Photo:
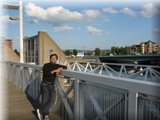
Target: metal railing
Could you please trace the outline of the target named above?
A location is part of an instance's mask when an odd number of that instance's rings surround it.
[[[154,82],[135,80],[133,79],[110,76],[99,74],[95,74],[88,72],[88,73],[76,71],[67,70],[63,70],[61,74],[56,82],[57,98],[55,103],[53,106],[52,110],[58,115],[61,120],[121,120],[156,120],[160,119],[160,93],[159,95],[160,88],[160,84]],[[19,63],[11,62],[5,62],[6,66],[6,75],[4,75],[5,79],[10,81],[25,92],[35,100],[39,99],[41,78],[42,70],[42,66],[31,65]]]
[[[65,66],[66,64],[70,70],[75,71],[88,72],[102,75],[113,76],[117,77],[128,78],[138,80],[154,82],[160,83],[160,66],[153,66],[143,65],[127,64],[109,63],[104,63],[86,62],[79,62],[75,61],[77,62],[65,62]]]

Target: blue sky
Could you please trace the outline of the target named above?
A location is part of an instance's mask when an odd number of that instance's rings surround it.
[[[139,44],[144,41],[151,40],[156,42],[160,41],[158,37],[154,37],[158,34],[160,34],[160,30],[159,26],[155,25],[155,19],[160,13],[157,9],[160,4],[159,0],[150,0],[136,0],[117,0],[110,2],[107,0],[88,0],[87,2],[82,0],[61,0],[60,2],[57,0],[43,0],[45,1],[37,0],[23,0],[23,29],[24,35],[29,37],[35,35],[40,31],[44,31],[47,32],[63,50],[70,49],[88,49],[93,50],[96,48],[105,49],[109,49],[113,46],[125,47],[134,44]],[[18,11],[12,10],[4,10],[3,8],[0,19],[3,26],[3,32],[1,29],[1,37],[8,39],[13,39],[14,47],[19,50],[19,21],[11,21],[7,18],[10,16],[17,16],[19,15]],[[8,1],[2,3],[17,4],[19,3],[15,0],[12,0],[12,2]]]

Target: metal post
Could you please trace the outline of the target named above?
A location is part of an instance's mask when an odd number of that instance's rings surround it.
[[[20,25],[20,62],[23,63],[24,62],[23,57],[23,19],[22,6],[22,0],[19,0],[19,11]]]
[[[77,79],[75,79],[74,84],[74,93],[75,91],[74,97],[75,101],[74,99],[74,116],[75,120],[79,120],[80,116],[79,117],[80,113],[79,108],[80,110],[79,101],[79,80]]]
[[[23,63],[24,62],[23,49],[23,19],[22,4],[22,0],[19,0],[19,5],[7,5],[9,4],[3,5],[4,10],[5,9],[18,10],[19,10],[19,16],[18,17],[16,16],[11,16],[9,17],[11,21],[12,20],[21,20],[19,21],[19,25],[20,39],[19,37],[20,43],[20,62]]]
[[[137,120],[137,101],[138,93],[135,92],[131,92],[130,90],[129,95],[129,104],[128,108],[129,106],[128,111],[128,120]]]

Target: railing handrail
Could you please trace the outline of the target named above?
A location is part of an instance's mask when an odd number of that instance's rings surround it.
[[[124,63],[124,64],[121,63],[99,63],[99,62],[81,62],[80,60],[79,62],[78,61],[74,61],[74,62],[68,62],[68,63],[75,63],[75,62],[78,62],[78,63],[91,63],[91,64],[97,64],[97,65],[107,64],[107,65],[125,65],[125,66],[137,66],[137,67],[154,67],[154,68],[160,68],[160,66],[154,66],[154,65],[136,65],[136,64],[126,64]],[[34,65],[34,64],[29,64],[29,63],[20,63],[20,62],[13,62],[13,61],[1,61],[2,62],[14,63],[14,64],[21,65],[23,64],[26,68],[27,66],[32,66],[33,65],[37,67],[37,70],[39,67],[42,67],[42,65]],[[66,61],[67,62],[67,61]]]
[[[156,65],[144,65],[132,64],[120,63],[116,63],[102,62],[91,62],[93,61],[89,62],[88,63],[100,65],[104,64],[111,65],[120,65],[131,66],[144,67],[150,67],[159,68],[160,66]],[[82,63],[86,63],[88,62],[78,61],[72,61],[67,63],[76,63],[74,62]]]
[[[77,71],[65,70],[63,70],[61,74],[63,76],[68,77],[75,78],[79,80],[85,80],[87,82],[94,82],[94,83],[106,85],[114,87],[123,89],[134,92],[148,94],[148,95],[151,94],[149,95],[159,96],[160,87],[160,83],[156,83],[147,81],[142,81],[136,80],[125,78],[113,77],[104,75],[100,75],[91,73],[85,73]]]
[[[127,94],[125,100],[128,101],[127,106],[125,109],[127,115],[126,118],[130,120],[137,120],[138,97],[139,93],[140,95],[151,96],[155,97],[159,99],[160,97],[159,90],[160,92],[160,83],[151,82],[147,81],[134,80],[134,79],[110,76],[106,75],[98,74],[87,72],[68,70],[63,70],[59,76],[59,77],[63,76],[65,78],[69,79],[73,78],[74,82],[74,87],[72,88],[74,91],[74,112],[70,107],[68,101],[67,103],[67,98],[65,98],[65,94],[63,90],[61,90],[60,85],[56,84],[57,85],[59,90],[57,91],[61,94],[60,96],[63,102],[68,113],[70,119],[74,119],[75,118],[78,120],[80,120],[80,114],[82,114],[79,103],[80,101],[79,91],[82,90],[79,83],[85,83],[83,84],[84,86],[86,82],[86,87],[87,87],[87,83],[93,83],[98,86],[113,87],[115,90],[115,88],[126,91]],[[7,75],[9,80],[16,84],[18,86],[24,91],[26,90],[28,85],[35,82],[36,86],[36,89],[33,84],[33,89],[30,91],[34,98],[36,95],[38,87],[40,87],[40,73],[42,73],[42,66],[36,65],[28,64],[13,62],[5,62],[5,64],[8,64],[8,70],[11,73]],[[101,109],[92,95],[90,95],[90,99],[98,113],[98,118],[103,118],[105,113]],[[38,82],[33,81],[38,79]],[[85,90],[88,91],[87,89]]]
[[[123,78],[111,76],[102,75],[90,73],[78,72],[80,71],[63,70],[61,73],[62,76],[74,78],[81,80],[85,80],[87,82],[93,82],[99,84],[103,84],[119,88],[124,89],[126,89],[130,91],[142,93],[147,94],[158,96],[159,96],[160,87],[160,83],[156,83],[147,81],[141,81],[127,78]],[[13,62],[8,62],[6,63],[12,64],[16,64],[18,66],[22,66],[27,68],[31,68],[35,70],[40,70],[38,71],[42,72],[42,66],[38,65],[27,64],[23,63]],[[102,79],[99,79],[100,78]]]
[[[17,62],[7,61],[2,61],[2,62],[10,64],[17,64],[15,65],[27,68],[31,68],[35,70],[39,70],[42,71],[42,66],[41,65],[37,65],[24,63]]]

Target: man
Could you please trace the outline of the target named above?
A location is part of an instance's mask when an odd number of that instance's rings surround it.
[[[50,62],[45,64],[44,63],[43,70],[43,80],[41,85],[42,99],[42,104],[40,109],[41,110],[37,109],[37,112],[39,120],[49,120],[49,114],[50,108],[52,104],[55,99],[55,89],[54,85],[56,77],[62,70],[63,69],[67,69],[67,67],[63,65],[57,64],[58,56],[56,54],[52,54],[51,56],[50,54]]]

